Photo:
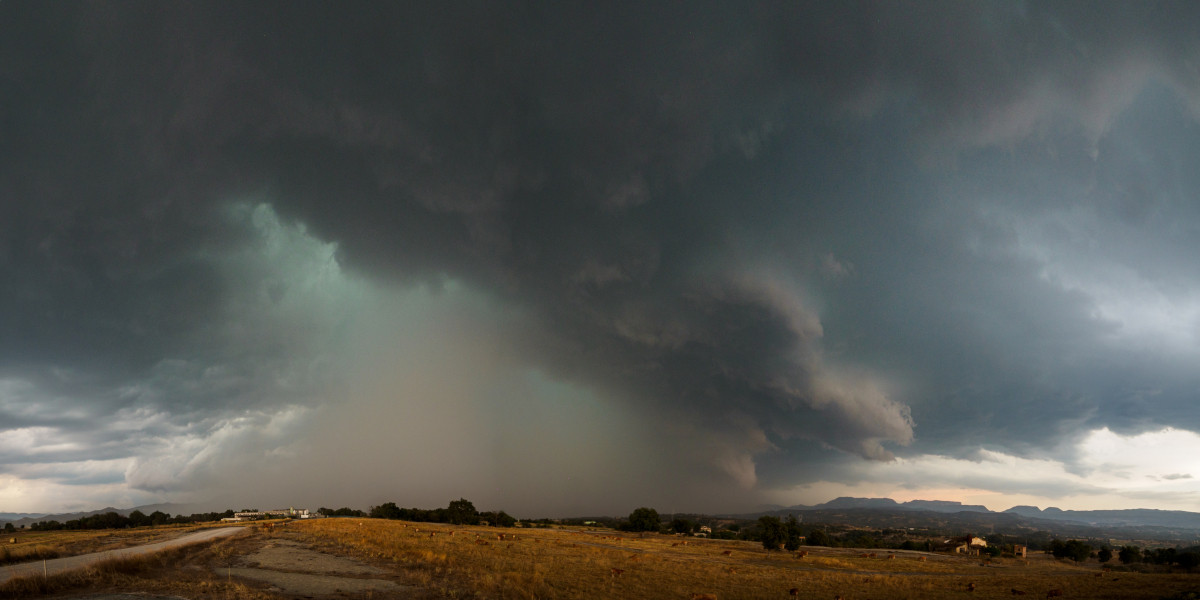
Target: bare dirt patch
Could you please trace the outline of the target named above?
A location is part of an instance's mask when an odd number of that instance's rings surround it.
[[[340,573],[369,575],[374,574],[384,574],[382,570],[364,564],[356,560],[315,551],[302,544],[287,540],[274,540],[269,544],[247,556],[241,561],[242,565],[268,569],[313,573],[330,574]]]
[[[243,567],[228,569],[233,576],[261,581],[270,584],[273,588],[268,590],[303,596],[322,596],[340,593],[358,593],[370,590],[381,592],[398,592],[408,589],[389,580],[350,578],[325,575],[285,572]]]
[[[319,552],[301,543],[282,539],[274,539],[263,547],[238,559],[236,565],[217,569],[218,575],[233,576],[265,583],[271,586],[267,591],[302,596],[323,596],[348,593],[355,594],[371,591],[386,593],[395,593],[413,589],[382,578],[387,572],[351,558]]]
[[[95,594],[70,597],[64,600],[186,600],[185,598],[178,596],[155,595],[135,593],[104,593],[102,594]]]

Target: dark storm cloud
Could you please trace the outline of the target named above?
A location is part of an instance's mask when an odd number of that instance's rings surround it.
[[[263,243],[246,216],[230,217],[231,198],[265,195],[286,223],[304,223],[316,238],[337,244],[340,264],[373,280],[411,284],[463,280],[535,316],[520,345],[527,360],[670,421],[681,415],[714,444],[712,460],[739,482],[754,483],[754,455],[798,456],[811,440],[864,458],[887,460],[896,452],[964,453],[985,442],[1019,452],[1048,451],[1091,426],[1138,431],[1181,417],[1193,382],[1176,360],[1134,359],[1135,348],[1105,343],[1127,326],[1094,285],[1112,264],[1188,294],[1200,280],[1186,257],[1195,244],[1191,234],[1159,235],[1191,214],[1196,184],[1184,166],[1196,150],[1191,122],[1200,103],[1194,5],[1067,3],[633,3],[446,3],[346,8],[319,3],[48,6],[6,3],[0,69],[0,211],[0,371],[35,388],[36,404],[79,407],[75,416],[4,412],[3,427],[53,427],[110,442],[124,435],[88,429],[93,419],[144,403],[162,408],[172,424],[225,414],[239,406],[305,404],[324,385],[320,373],[285,391],[278,375],[317,360],[322,345],[288,331],[303,319],[270,320],[272,303],[289,289],[267,263],[240,272],[237,249]],[[822,472],[816,464],[804,475],[780,466],[766,480],[777,486]],[[151,490],[170,487],[150,468],[136,484]]]

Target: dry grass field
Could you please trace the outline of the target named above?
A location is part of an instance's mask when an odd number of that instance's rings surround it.
[[[676,545],[683,539],[656,535],[638,538],[626,534],[545,529],[504,530],[368,519],[329,519],[294,523],[278,534],[302,541],[329,552],[354,556],[376,564],[392,564],[413,584],[446,598],[547,599],[602,598],[689,599],[694,594],[713,594],[721,600],[807,598],[861,600],[1013,597],[1013,588],[1031,597],[1045,598],[1050,590],[1061,589],[1065,598],[1161,598],[1200,588],[1199,575],[1169,574],[1102,573],[1098,564],[1078,566],[1039,556],[1028,560],[997,560],[983,567],[978,559],[931,555],[923,562],[916,559],[919,553],[897,553],[897,558],[861,558],[858,551],[815,549],[804,559],[776,552],[768,559],[761,549],[747,543],[692,539],[687,545]]]
[[[222,538],[215,541],[192,544],[155,553],[105,561],[88,567],[48,577],[19,577],[0,584],[0,598],[17,600],[26,598],[69,597],[106,592],[130,592],[172,595],[193,599],[234,600],[279,600],[276,596],[220,575],[220,567],[231,563],[263,542],[260,536]],[[55,532],[83,537],[90,532]]]
[[[48,578],[19,578],[0,585],[0,598],[74,597],[97,592],[142,592],[174,595],[193,600],[259,600],[312,597],[282,594],[261,580],[237,578],[238,565],[252,564],[262,549],[295,541],[321,552],[353,558],[383,571],[366,577],[383,578],[411,588],[398,593],[340,591],[329,598],[362,600],[455,598],[490,599],[689,599],[694,594],[711,594],[720,600],[789,598],[861,600],[979,598],[1010,598],[1014,588],[1033,598],[1046,598],[1049,590],[1062,589],[1062,598],[1164,598],[1200,588],[1200,575],[1102,572],[1096,562],[1078,566],[1040,555],[1029,560],[996,560],[986,567],[976,558],[898,552],[893,560],[883,551],[871,559],[854,550],[812,548],[806,558],[778,552],[768,558],[759,546],[741,542],[702,540],[650,535],[641,538],[608,531],[576,532],[558,529],[494,529],[366,519],[327,519],[292,522],[280,528],[251,527],[245,534],[134,558],[114,561]],[[91,532],[62,532],[80,539],[58,539],[61,548],[103,543]],[[306,567],[273,566],[283,572],[305,572]],[[227,576],[225,567],[233,567],[234,577]]]
[[[65,530],[40,532],[24,531],[13,534],[4,534],[0,541],[0,565],[11,564],[36,560],[57,558],[117,549],[167,540],[197,530],[199,525],[188,524],[113,530],[72,531]]]

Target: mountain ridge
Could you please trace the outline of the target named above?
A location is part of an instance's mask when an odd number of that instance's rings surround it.
[[[199,512],[210,512],[202,509],[208,504],[187,504],[159,503],[119,509],[111,506],[95,510],[70,513],[51,514],[29,513],[10,513],[9,515],[27,514],[33,516],[27,516],[16,519],[6,519],[4,514],[0,514],[0,523],[12,523],[14,527],[28,526],[38,522],[51,521],[65,522],[108,512],[115,512],[123,516],[127,516],[134,511],[140,511],[146,514],[159,511],[173,515],[184,514],[193,514]]]
[[[784,513],[790,511],[865,510],[910,511],[927,511],[937,513],[984,513],[996,515],[1010,514],[1042,520],[1057,521],[1096,526],[1142,526],[1193,529],[1200,530],[1200,512],[1153,509],[1120,509],[1079,511],[1048,507],[1044,509],[1035,506],[1021,505],[1012,507],[1003,511],[993,511],[982,505],[966,505],[956,501],[932,500],[913,500],[901,503],[889,498],[860,498],[843,496],[817,505],[798,505],[761,513]],[[751,515],[737,515],[746,517]]]

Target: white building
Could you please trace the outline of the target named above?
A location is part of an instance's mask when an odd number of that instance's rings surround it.
[[[253,512],[239,512],[234,514],[234,518],[251,519],[276,518],[308,518],[309,512],[307,509],[301,509],[290,508],[286,509],[282,509]]]

